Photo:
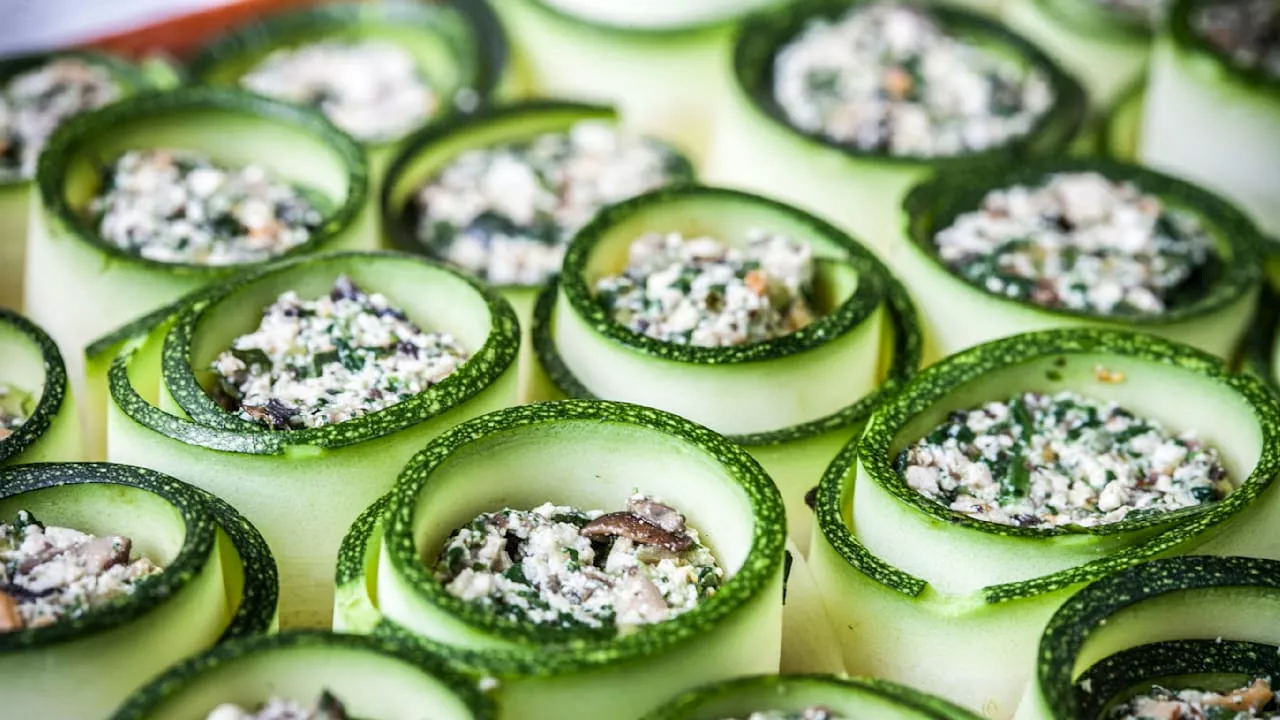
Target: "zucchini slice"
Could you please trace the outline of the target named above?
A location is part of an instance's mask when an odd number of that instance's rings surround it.
[[[890,398],[872,416],[862,437],[848,445],[823,477],[817,496],[818,525],[808,559],[844,648],[846,670],[922,686],[994,718],[1010,718],[1029,678],[1039,631],[1055,609],[1080,585],[1155,556],[1192,551],[1280,557],[1280,493],[1272,488],[1280,452],[1280,411],[1259,380],[1233,373],[1207,354],[1148,335],[1089,329],[1069,329],[1026,334],[971,348],[927,369]],[[1165,514],[1140,513],[1111,524],[1044,529],[993,523],[956,512],[912,489],[892,464],[898,453],[958,408],[968,408],[1023,392],[1054,393],[1067,391],[1118,404],[1173,431],[1193,430],[1217,452],[1236,488],[1219,501]]]
[[[1258,677],[1280,678],[1280,564],[1273,560],[1239,557],[1188,556],[1158,560],[1139,565],[1099,580],[1070,598],[1051,618],[1040,641],[1034,680],[1017,712],[1018,720],[1100,720],[1110,716],[1111,708],[1135,696],[1149,694],[1155,684],[1174,691],[1191,688],[1222,693],[1248,686]]]
[[[1139,156],[1144,163],[1215,189],[1239,204],[1267,234],[1280,236],[1280,75],[1242,69],[1215,49],[1193,26],[1200,10],[1220,3],[1216,0],[1174,0],[1165,31],[1160,35],[1153,50],[1144,106]]]
[[[291,700],[309,708],[326,692],[341,703],[350,717],[383,720],[420,720],[427,711],[432,720],[489,720],[494,717],[492,702],[478,689],[475,682],[447,667],[441,660],[410,644],[390,638],[335,634],[321,631],[291,631],[269,636],[251,637],[228,642],[176,664],[133,695],[111,716],[111,720],[184,720],[207,717],[213,709],[230,702],[250,711],[273,698]]]
[[[1125,162],[1137,162],[1139,149],[1141,142],[1142,120],[1146,85],[1144,77],[1119,94],[1100,123],[1097,152],[1102,156]]]
[[[999,337],[1055,327],[1090,326],[1147,332],[1190,345],[1223,358],[1232,359],[1248,329],[1262,282],[1257,248],[1261,238],[1248,218],[1227,201],[1187,182],[1134,165],[1099,158],[1083,159],[1054,158],[975,170],[940,173],[911,191],[901,212],[909,237],[891,257],[920,310],[925,331],[925,363],[931,363],[960,350]],[[988,193],[1017,186],[1039,187],[1060,173],[1096,173],[1114,183],[1131,183],[1141,192],[1159,198],[1168,210],[1194,218],[1211,238],[1213,248],[1207,260],[1169,291],[1163,312],[1099,312],[1093,308],[1045,307],[1026,298],[1012,298],[990,291],[975,279],[964,278],[940,258],[936,237],[961,215],[980,209]]]
[[[52,624],[0,633],[0,672],[4,672],[6,711],[18,717],[97,718],[171,663],[227,639],[271,631],[274,617],[277,587],[274,562],[257,532],[229,506],[182,482],[148,469],[101,463],[39,464],[0,469],[0,515],[7,523],[22,509],[30,512],[40,521],[97,535],[122,534],[131,539],[138,554],[153,560],[164,571],[137,585],[132,593]]]
[[[73,461],[81,458],[80,428],[63,358],[53,340],[36,325],[14,311],[0,307],[0,368],[4,369],[0,381],[0,453],[0,465],[54,461]],[[4,417],[21,419],[21,425],[9,427],[12,423],[3,421]]]
[[[821,707],[841,718],[876,720],[977,720],[978,716],[948,702],[909,687],[873,678],[854,678],[809,674],[805,675],[770,675],[739,678],[697,689],[684,694],[646,716],[643,720],[726,720],[730,718],[748,718],[754,713],[774,713],[798,718],[806,708]]]
[[[830,220],[883,254],[902,239],[901,220],[898,210],[907,191],[935,170],[969,167],[1000,159],[1020,160],[1032,155],[1061,153],[1072,142],[1086,116],[1086,100],[1081,86],[1031,43],[993,21],[964,10],[932,5],[929,12],[949,34],[1003,55],[1015,57],[1047,73],[1055,100],[1027,134],[989,151],[931,158],[864,152],[793,127],[773,93],[774,64],[779,51],[816,18],[835,20],[864,0],[805,0],[748,17],[737,36],[732,57],[734,75],[720,94],[716,132],[703,173],[710,182],[726,184],[778,198]]]
[[[544,290],[534,315],[534,344],[544,375],[537,376],[532,395],[540,400],[565,397],[635,402],[673,412],[707,426],[745,447],[768,471],[781,490],[788,511],[789,535],[806,552],[813,515],[803,500],[835,453],[858,429],[886,392],[915,373],[921,349],[914,310],[903,289],[876,256],[834,227],[802,211],[759,196],[721,188],[686,186],[656,191],[604,210],[571,242],[558,283]],[[624,268],[630,243],[646,232],[708,234],[728,244],[741,243],[751,228],[783,234],[814,248],[816,321],[794,333],[763,342],[727,347],[704,347],[667,343],[636,333],[611,317],[594,295],[595,280]]]
[[[281,622],[285,627],[328,625],[332,606],[332,563],[343,535],[359,510],[387,492],[405,462],[429,439],[465,419],[515,403],[519,331],[510,304],[472,280],[421,258],[391,253],[335,253],[283,261],[193,294],[166,316],[152,316],[151,327],[135,325],[108,369],[107,456],[114,461],[137,463],[175,474],[233,504],[261,529],[279,562],[282,577]],[[305,299],[328,293],[341,273],[369,292],[383,292],[420,326],[450,333],[470,352],[470,359],[449,377],[401,403],[346,421],[314,428],[275,430],[245,420],[221,408],[208,393],[215,380],[205,368],[234,338],[258,326],[263,308],[289,289]],[[306,522],[299,522],[293,508],[302,508]]]
[[[777,671],[782,640],[785,522],[781,498],[763,470],[744,451],[709,430],[659,410],[626,404],[591,401],[564,401],[511,408],[464,423],[435,440],[411,461],[390,495],[355,522],[339,556],[335,628],[342,631],[411,636],[467,672],[491,679],[501,718],[567,717],[634,718],[676,693],[707,682],[739,675]],[[619,632],[615,626],[549,625],[500,616],[450,594],[427,568],[452,530],[491,510],[532,508],[548,501],[587,509],[619,507],[635,492],[653,495],[683,512],[727,573],[719,590],[673,618]]]

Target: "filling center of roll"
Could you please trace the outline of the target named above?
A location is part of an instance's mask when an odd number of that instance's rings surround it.
[[[0,441],[7,439],[19,428],[23,425],[30,415],[30,403],[31,399],[29,395],[9,385],[0,383]]]
[[[130,559],[132,544],[128,537],[111,535],[99,537],[70,528],[44,525],[28,512],[19,510],[13,523],[0,523],[0,632],[47,626],[66,618],[78,617],[91,609],[132,593],[142,583],[162,570],[145,557]]]
[[[1053,103],[1053,92],[1046,73],[952,36],[921,8],[890,3],[859,4],[836,21],[817,19],[776,55],[772,93],[790,122],[799,129],[863,151],[902,156],[951,156],[990,149],[1029,133]]]
[[[218,706],[207,715],[205,720],[348,720],[349,716],[342,702],[334,695],[326,689],[321,695],[314,708],[308,708],[293,700],[277,697],[270,698],[255,710],[248,710],[234,703],[228,703]]]
[[[212,394],[222,407],[242,418],[273,429],[312,428],[355,418],[393,405],[414,396],[441,382],[468,360],[468,354],[449,333],[423,331],[381,293],[367,294],[342,274],[327,297],[303,301],[291,290],[265,309],[258,329],[237,339],[211,363],[217,382]]]
[[[75,58],[60,58],[42,64],[12,77],[0,91],[0,182],[33,177],[39,156],[48,139],[59,126],[70,117],[101,107],[118,98],[122,94],[119,86],[107,69]]]
[[[816,315],[808,298],[813,294],[814,264],[811,246],[782,235],[752,228],[743,249],[706,236],[687,239],[679,233],[647,233],[630,245],[628,264],[622,274],[601,278],[595,286],[596,298],[618,323],[636,332],[664,342],[702,346],[733,346],[764,341],[790,334],[811,323]]]
[[[1204,38],[1220,53],[1241,69],[1260,71],[1274,78],[1280,78],[1280,7],[1272,0],[1220,0],[1198,5],[1192,17],[1192,29]]]
[[[451,535],[434,564],[435,576],[449,593],[504,618],[566,628],[578,626],[626,628],[665,621],[690,610],[719,590],[726,572],[678,510],[639,493],[628,499],[625,511],[608,512],[545,504],[529,511],[509,509],[484,513]]]
[[[897,455],[895,466],[910,487],[940,505],[981,520],[1019,527],[1098,526],[1144,513],[1161,513],[1223,500],[1234,488],[1216,450],[1197,440],[1191,432],[1173,435],[1158,422],[1137,416],[1115,403],[1095,400],[1066,390],[1055,395],[1024,393],[974,409],[953,411],[947,420]],[[1099,367],[1099,378],[1123,379]]]
[[[1270,678],[1256,678],[1252,684],[1226,693],[1220,693],[1192,689],[1176,690],[1155,686],[1150,693],[1137,696],[1113,708],[1109,717],[1113,720],[1244,720],[1258,719],[1273,720],[1280,718],[1280,706],[1270,684]]]
[[[784,711],[776,710],[752,712],[745,720],[848,720],[845,716],[836,712],[825,706],[815,705],[796,711]],[[723,720],[738,720],[738,718],[726,718]]]
[[[1215,258],[1213,239],[1201,222],[1190,213],[1169,208],[1158,197],[1144,193],[1132,183],[1112,181],[1095,172],[1055,174],[1040,186],[1018,186],[992,191],[985,196],[980,209],[960,215],[934,238],[940,259],[957,275],[993,294],[1031,302],[1042,307],[1086,311],[1106,315],[1158,315],[1201,294]]]

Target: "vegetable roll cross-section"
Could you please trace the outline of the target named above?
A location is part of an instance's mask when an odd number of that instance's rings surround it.
[[[0,465],[60,460],[73,461],[81,458],[80,428],[62,356],[53,340],[36,325],[15,312],[0,307]]]

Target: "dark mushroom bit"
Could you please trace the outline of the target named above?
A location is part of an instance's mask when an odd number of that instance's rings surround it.
[[[837,713],[826,706],[814,705],[799,711],[760,711],[751,713],[745,720],[845,720],[845,716]],[[736,718],[727,718],[724,720],[739,720]]]
[[[529,511],[508,509],[482,514],[452,534],[434,564],[435,576],[451,595],[479,604],[500,617],[562,627],[624,627],[665,621],[692,608],[718,590],[726,574],[679,511],[651,497],[638,494],[628,499],[626,510],[609,513],[545,504]]]
[[[1113,708],[1110,717],[1114,720],[1239,720],[1259,719],[1272,720],[1280,717],[1280,706],[1270,684],[1270,678],[1256,678],[1250,685],[1222,693],[1192,689],[1174,690],[1156,685],[1149,693],[1137,696]]]
[[[351,720],[343,704],[333,694],[326,690],[322,694],[315,708],[310,710],[295,701],[276,697],[271,698],[255,711],[246,710],[232,702],[218,706],[206,716],[206,720]]]

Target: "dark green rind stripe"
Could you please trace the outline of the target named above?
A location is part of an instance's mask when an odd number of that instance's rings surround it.
[[[1272,75],[1260,68],[1248,70],[1237,67],[1225,54],[1221,53],[1192,28],[1192,17],[1197,8],[1214,4],[1220,0],[1174,0],[1165,27],[1165,32],[1178,52],[1185,55],[1210,61],[1216,75],[1239,83],[1254,91],[1268,95],[1273,99],[1280,100],[1280,76]]]
[[[1057,157],[1024,160],[1014,164],[1000,164],[943,171],[913,189],[902,202],[910,240],[929,261],[973,290],[1006,303],[1062,319],[1082,318],[1135,326],[1136,330],[1186,321],[1219,312],[1258,287],[1262,280],[1260,261],[1263,239],[1254,224],[1234,205],[1211,192],[1183,180],[1138,165],[1102,158],[1077,158]],[[1154,194],[1170,206],[1190,210],[1213,229],[1222,268],[1211,277],[1212,285],[1193,302],[1174,306],[1157,315],[1109,315],[1065,308],[1046,308],[1026,300],[1005,297],[987,292],[978,282],[962,277],[939,258],[934,238],[938,232],[952,225],[960,214],[978,209],[986,193],[1019,185],[1039,185],[1057,173],[1096,172],[1113,181],[1130,181],[1144,192]]]
[[[583,33],[615,35],[624,40],[638,40],[658,44],[687,41],[699,35],[709,35],[717,31],[730,28],[740,22],[740,14],[718,19],[666,27],[640,27],[616,25],[597,22],[560,10],[549,5],[542,0],[520,0],[530,7],[545,13]],[[783,4],[790,0],[777,0],[777,4]]]
[[[55,342],[40,327],[16,312],[5,308],[0,308],[0,323],[14,327],[38,349],[43,359],[45,382],[40,398],[30,417],[7,438],[0,441],[0,465],[16,458],[35,444],[49,429],[61,410],[66,399],[68,390],[68,378],[64,362]]]
[[[105,255],[108,262],[132,264],[163,273],[213,280],[262,263],[258,262],[221,266],[159,262],[106,242],[89,228],[77,210],[71,207],[63,191],[72,159],[96,137],[113,132],[120,126],[140,122],[154,122],[157,118],[198,114],[211,111],[232,112],[257,118],[264,122],[293,126],[311,135],[334,151],[346,168],[348,190],[341,203],[335,206],[309,240],[281,254],[278,258],[291,258],[321,250],[351,224],[365,204],[368,191],[368,165],[362,148],[317,112],[237,90],[201,87],[187,87],[165,92],[138,95],[100,109],[71,118],[54,133],[41,156],[36,180],[42,205],[50,213],[57,232],[67,235]]]
[[[1242,369],[1263,382],[1275,395],[1280,396],[1280,379],[1275,376],[1273,350],[1278,325],[1280,325],[1280,298],[1272,288],[1264,287],[1255,313],[1253,322],[1243,348],[1241,361]]]
[[[238,601],[237,609],[219,642],[241,637],[268,633],[272,629],[277,613],[279,590],[278,570],[271,550],[259,531],[232,506],[211,493],[192,487],[195,491],[203,496],[207,509],[234,546],[244,577],[244,583]]]

